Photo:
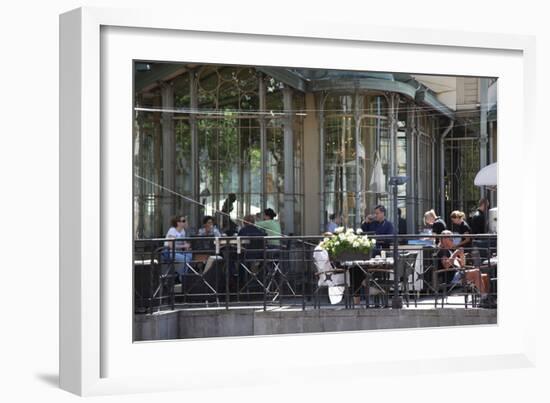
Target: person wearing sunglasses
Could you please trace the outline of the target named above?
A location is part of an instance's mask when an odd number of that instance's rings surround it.
[[[191,262],[192,258],[192,253],[189,252],[190,248],[189,242],[185,241],[165,241],[165,245],[169,250],[170,256],[174,255],[175,270],[178,274],[181,282],[183,275],[188,271],[187,263]],[[168,231],[165,238],[170,239],[176,239],[185,238],[188,225],[186,217],[182,216],[176,216],[171,219],[171,226]],[[175,248],[174,252],[171,248]]]

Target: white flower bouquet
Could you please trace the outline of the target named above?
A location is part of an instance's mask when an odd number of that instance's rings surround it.
[[[367,235],[363,233],[361,229],[355,231],[351,228],[346,230],[342,227],[338,227],[332,236],[324,238],[320,245],[323,249],[327,251],[331,259],[340,261],[351,260],[365,260],[369,258],[370,252],[374,247],[376,241],[373,239],[369,239]]]

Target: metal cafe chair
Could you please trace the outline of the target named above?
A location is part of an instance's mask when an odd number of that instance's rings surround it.
[[[275,302],[278,298],[280,305],[282,305],[282,297],[285,285],[292,295],[296,297],[296,293],[284,271],[284,265],[288,260],[288,249],[285,245],[281,244],[277,246],[272,245],[270,248],[267,243],[264,252],[264,266],[265,278],[264,301],[264,310],[266,309],[267,299],[271,297],[271,302]],[[266,241],[273,237],[267,236],[265,237]]]
[[[349,270],[335,267],[330,260],[326,251],[317,249],[319,250],[313,250],[312,255],[315,269],[314,278],[314,286],[313,290],[314,308],[320,309],[321,305],[319,294],[322,289],[326,289],[330,296],[330,287],[343,287],[342,299],[344,300],[345,309],[350,307],[350,298],[349,291],[350,285]],[[320,258],[317,254],[323,254]]]
[[[437,302],[440,297],[441,299],[441,307],[444,308],[445,303],[450,295],[464,295],[464,304],[465,308],[468,308],[468,299],[471,298],[471,303],[472,307],[476,306],[478,301],[479,291],[475,286],[467,281],[465,272],[472,267],[470,266],[466,266],[464,267],[453,267],[446,269],[441,269],[433,271],[435,275],[434,277],[437,282],[435,298],[435,305],[437,308]],[[453,278],[456,273],[460,273],[460,281],[455,283],[449,283],[446,281],[442,283],[438,283],[437,276],[446,273],[453,273]],[[436,253],[434,258],[437,259],[437,255]]]
[[[202,239],[198,236],[193,236],[190,241],[191,245],[192,261],[186,264],[186,270],[182,277],[181,292],[178,294],[183,302],[206,303],[212,302],[219,306],[220,304],[220,269],[223,265],[223,258],[215,252],[214,241],[207,239]]]
[[[258,293],[257,289],[259,288],[263,294],[265,290],[263,275],[263,254],[265,239],[243,239],[237,238],[237,259],[240,270],[238,270],[238,277],[241,278],[241,272],[244,276],[244,283],[238,287],[238,295],[245,294],[250,298],[250,294]]]
[[[162,305],[167,305],[174,309],[174,285],[176,274],[174,270],[174,265],[172,260],[166,258],[165,247],[162,245],[145,254],[137,252],[134,261],[134,289],[135,307],[137,312],[144,308],[147,313],[152,313],[154,307],[160,309]]]
[[[396,274],[400,280],[402,291],[405,297],[408,308],[410,301],[410,295],[409,278],[412,277],[412,283],[413,293],[415,300],[415,308],[417,305],[417,301],[414,282],[415,267],[418,254],[418,252],[407,252],[400,254],[396,267]]]
[[[453,267],[446,269],[437,269],[439,262],[439,255],[438,257],[439,250],[436,250],[432,255],[433,268],[432,273],[432,283],[430,287],[434,293],[434,301],[435,307],[437,307],[438,301],[441,297],[441,306],[443,309],[444,304],[447,299],[448,295],[454,288],[448,281],[449,274],[452,273],[453,277],[457,271],[457,267]],[[439,276],[444,276],[444,281],[440,281]]]
[[[469,254],[471,260],[472,266],[469,266],[469,268],[477,269],[478,280],[480,284],[482,283],[483,275],[487,275],[489,280],[489,293],[485,300],[483,301],[480,294],[480,290],[476,290],[477,292],[476,297],[479,297],[479,300],[475,301],[484,305],[484,307],[496,307],[496,302],[494,285],[493,281],[496,281],[495,274],[495,266],[491,267],[490,260],[491,259],[487,259],[484,263],[479,249],[475,245],[471,250]]]
[[[350,294],[354,296],[360,294],[361,290],[365,290],[365,307],[368,308],[371,306],[371,297],[375,307],[386,307],[389,303],[390,290],[393,284],[390,280],[390,276],[393,272],[393,263],[389,263],[385,260],[377,261],[370,258],[364,261],[345,261],[340,263],[345,267],[350,277]],[[357,276],[363,277],[360,281]]]
[[[478,251],[480,258],[480,264],[481,272],[488,274],[489,278],[490,288],[489,296],[490,304],[496,307],[496,299],[498,278],[496,258],[497,248],[497,240],[495,236],[494,238],[484,239],[473,239],[473,249]],[[474,266],[476,266],[476,262],[474,262]]]
[[[423,289],[428,293],[437,294],[437,274],[435,273],[437,266],[437,254],[424,249],[424,260],[421,273],[415,265],[415,272],[417,280],[422,280],[423,285]]]

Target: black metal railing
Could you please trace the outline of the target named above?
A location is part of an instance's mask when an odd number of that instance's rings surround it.
[[[398,255],[393,254],[394,236],[370,236],[377,240],[378,247],[361,260],[334,261],[318,246],[323,236],[252,237],[195,237],[175,239],[142,239],[134,241],[134,306],[137,313],[164,309],[218,307],[229,309],[245,306],[261,307],[265,310],[272,307],[288,307],[301,309],[338,307],[351,308],[391,307],[392,299],[399,298],[405,307],[432,305],[436,307],[454,306],[496,308],[497,284],[497,250],[496,235],[467,235],[472,242],[463,248],[464,260],[457,262],[444,262],[451,253],[435,245],[442,236],[410,235],[398,235]]]

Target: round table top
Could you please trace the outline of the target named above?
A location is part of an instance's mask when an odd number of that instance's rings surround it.
[[[393,258],[391,257],[382,258],[380,257],[376,257],[368,260],[348,261],[342,262],[342,265],[347,266],[355,266],[355,265],[371,267],[388,266],[392,266],[393,264]]]
[[[495,255],[494,257],[492,257],[488,260],[484,260],[482,263],[482,264],[487,265],[497,265],[498,263],[498,259]]]

